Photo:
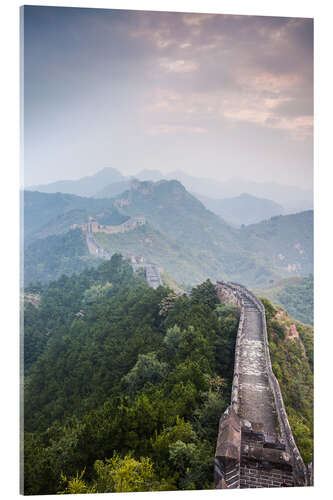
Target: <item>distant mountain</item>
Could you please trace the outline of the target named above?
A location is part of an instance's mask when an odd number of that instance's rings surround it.
[[[122,181],[113,183],[106,186],[105,187],[94,194],[94,198],[113,198],[122,193],[130,188],[131,180],[124,180]]]
[[[110,184],[127,180],[118,170],[109,167],[102,170],[91,176],[87,176],[77,180],[63,180],[48,184],[33,186],[26,188],[27,190],[34,191],[38,191],[46,193],[55,193],[59,192],[64,193],[73,194],[81,196],[92,196]]]
[[[210,210],[223,218],[227,222],[233,225],[239,226],[243,224],[247,225],[259,222],[265,219],[268,219],[276,215],[280,215],[284,213],[284,208],[280,205],[270,200],[255,197],[246,193],[244,193],[236,197],[219,200],[212,199],[199,195],[195,196]]]
[[[274,217],[262,223],[247,226],[239,229],[233,228],[216,215],[205,208],[203,204],[187,191],[180,182],[163,180],[155,183],[150,181],[140,182],[136,181],[131,184],[131,189],[119,196],[116,202],[127,215],[144,215],[151,224],[172,239],[188,248],[204,262],[210,264],[209,278],[223,277],[248,284],[262,284],[289,276],[301,276],[312,272],[313,260],[313,211],[308,211],[300,214]]]
[[[109,215],[112,215],[114,224],[120,224],[129,218],[119,212],[114,206],[114,201],[110,199],[96,199],[60,193],[43,193],[31,191],[23,191],[24,220],[24,230],[25,244],[31,243],[34,239],[48,236],[52,234],[58,234],[63,233],[69,230],[71,225],[75,223],[80,224],[87,221],[88,216],[96,216],[105,212]]]
[[[292,200],[287,202],[286,202],[284,206],[284,213],[285,215],[289,214],[293,214],[299,212],[311,210],[313,210],[313,200]]]
[[[271,200],[284,207],[285,209],[284,213],[292,213],[313,208],[313,195],[312,191],[293,186],[282,185],[274,182],[257,182],[235,178],[224,181],[219,181],[212,179],[191,176],[180,170],[175,171],[165,175],[157,170],[143,170],[134,176],[141,180],[157,180],[166,179],[170,180],[174,179],[179,181],[185,186],[188,191],[195,193],[202,197],[206,197],[219,200],[227,198],[237,197],[245,193],[260,198]]]
[[[182,243],[202,249],[222,248],[227,249],[231,243],[235,243],[234,230],[217,216],[205,208],[203,204],[186,190],[180,182],[175,180],[168,181],[164,180],[158,182],[146,181],[132,181],[130,188],[117,198],[115,206],[121,206],[121,210],[128,215],[145,215],[152,225],[176,240]]]
[[[24,257],[24,287],[33,282],[46,282],[57,279],[63,274],[69,275],[80,272],[87,267],[97,266],[101,263],[100,259],[89,254],[85,236],[80,229],[75,229],[59,235],[52,235],[35,241],[30,245],[26,249]]]
[[[134,180],[125,192],[113,199],[99,199],[79,197],[62,193],[50,194],[28,191],[24,193],[26,234],[25,241],[26,249],[38,239],[64,234],[70,230],[73,223],[80,224],[87,221],[89,216],[110,220],[115,224],[120,224],[132,216],[145,216],[148,224],[138,230],[119,235],[97,235],[111,252],[119,251],[124,254],[141,254],[152,260],[171,273],[176,280],[188,284],[192,284],[208,277],[213,280],[221,278],[240,282],[253,287],[262,287],[286,277],[307,275],[313,271],[313,211],[292,215],[274,217],[263,222],[239,228],[232,227],[217,215],[207,209],[201,202],[188,192],[180,182],[175,180],[164,180],[156,182]]]
[[[144,169],[131,176],[124,176],[118,170],[109,167],[102,170],[93,175],[76,180],[63,180],[47,184],[32,186],[25,189],[31,191],[38,191],[48,193],[54,193],[58,192],[82,196],[111,197],[116,196],[128,187],[133,178],[142,181],[177,180],[182,183],[187,190],[197,194],[202,197],[206,197],[216,200],[238,197],[244,193],[260,198],[271,200],[284,207],[284,213],[292,213],[307,210],[313,208],[313,195],[312,191],[293,186],[282,185],[274,182],[257,182],[241,179],[230,179],[225,181],[191,176],[180,170],[165,174],[157,170]]]
[[[150,180],[151,181],[157,181],[168,178],[168,176],[162,173],[158,170],[154,170],[146,169],[141,171],[134,175],[132,176],[135,178],[142,181]]]
[[[240,242],[243,247],[256,254],[258,258],[262,257],[269,258],[270,261],[269,268],[278,270],[280,274],[280,278],[288,276],[304,276],[313,273],[313,211],[311,210],[295,214],[273,217],[271,219],[255,224],[243,227],[239,231]]]

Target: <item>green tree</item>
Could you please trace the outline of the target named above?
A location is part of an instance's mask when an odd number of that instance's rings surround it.
[[[175,354],[181,342],[183,337],[183,333],[179,327],[178,325],[174,325],[174,326],[168,329],[163,341],[171,355]]]
[[[136,492],[153,491],[157,485],[157,478],[154,470],[152,460],[148,457],[141,457],[138,461],[129,454],[122,459],[116,452],[112,458],[104,460],[97,460],[94,465],[97,476],[95,487],[97,492]]]
[[[155,352],[151,352],[147,354],[139,354],[137,362],[127,375],[123,379],[126,384],[129,388],[132,393],[140,389],[148,382],[154,384],[160,381],[166,375],[168,366],[167,363],[162,362],[158,361],[157,356]]]
[[[191,298],[192,302],[196,304],[200,303],[205,304],[211,309],[215,309],[215,307],[219,304],[219,300],[217,296],[216,289],[215,285],[209,280],[206,280],[205,282],[192,289],[191,294]]]

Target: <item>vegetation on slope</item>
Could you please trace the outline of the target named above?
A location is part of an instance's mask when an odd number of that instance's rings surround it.
[[[28,245],[38,238],[44,238],[50,235],[65,233],[74,223],[81,224],[87,221],[89,216],[118,225],[132,215],[146,215],[149,227],[145,229],[155,236],[143,238],[140,232],[131,232],[110,236],[110,249],[127,253],[149,255],[178,281],[194,285],[207,277],[213,280],[222,278],[243,283],[247,286],[261,288],[284,277],[299,276],[312,272],[313,260],[313,211],[298,214],[278,217],[237,230],[225,223],[217,216],[208,210],[177,181],[141,182],[132,182],[131,189],[119,196],[117,200],[84,198],[71,195],[25,192],[25,240]]]
[[[43,238],[52,235],[67,232],[74,223],[81,224],[88,221],[88,216],[98,216],[98,214],[106,213],[112,217],[112,224],[120,224],[129,218],[118,211],[114,206],[114,201],[110,199],[96,199],[76,196],[71,194],[53,193],[45,193],[30,191],[23,191],[24,211],[24,228],[25,244],[29,244],[38,238]]]
[[[75,229],[61,235],[52,235],[46,238],[36,240],[26,248],[24,258],[24,280],[25,286],[32,282],[40,282],[44,283],[58,278],[63,274],[70,275],[76,272],[80,272],[88,266],[95,266],[100,263],[100,260],[90,255],[88,249],[85,237],[80,229]]]
[[[194,253],[209,270],[206,275],[215,280],[222,276],[226,279],[241,282],[248,286],[264,286],[283,277],[302,275],[312,272],[313,260],[313,210],[293,215],[274,217],[266,221],[238,229],[232,228],[217,216],[208,210],[177,181],[161,181],[156,183],[150,182],[134,182],[129,189],[118,198],[126,205],[121,209],[130,215],[141,214],[146,216],[149,223],[163,233]],[[179,276],[170,270],[174,277],[179,280]]]
[[[260,294],[265,296],[274,304],[282,306],[290,316],[304,323],[313,325],[313,311],[314,305],[313,276],[312,274],[306,277],[295,277],[282,280],[271,286],[263,289],[259,291]]]
[[[180,242],[173,240],[165,234],[155,229],[149,224],[145,224],[130,232],[113,234],[97,233],[95,236],[96,241],[104,248],[112,253],[120,253],[125,256],[130,255],[136,255],[143,256],[148,262],[150,261],[166,269],[171,275],[176,277],[179,282],[187,284],[196,284],[208,277],[212,278],[218,271],[218,263],[205,259],[203,255],[188,247]]]
[[[141,491],[175,489],[213,488],[213,464],[219,418],[229,402],[233,367],[233,351],[239,315],[234,308],[218,304],[213,284],[207,282],[193,289],[191,297],[175,295],[170,289],[160,287],[156,290],[149,288],[142,279],[134,277],[130,267],[118,254],[97,269],[91,269],[69,278],[64,276],[39,290],[39,304],[29,316],[26,337],[38,331],[38,356],[31,347],[25,387],[25,494],[42,494],[97,491]]]
[[[260,223],[242,227],[239,233],[240,243],[250,251],[255,253],[258,257],[265,257],[269,259],[269,268],[274,269],[281,277],[298,276],[306,275],[313,272],[313,210],[303,212],[291,215],[273,217],[266,221]]]
[[[142,278],[134,276],[128,263],[117,254],[110,260],[93,269],[43,285],[31,285],[26,295],[28,303],[25,312],[25,494],[37,494],[198,489],[213,487],[213,465],[219,418],[229,403],[234,361],[234,346],[238,323],[238,313],[233,306],[219,304],[214,286],[208,281],[192,289],[191,296],[178,296],[168,288],[160,287],[156,290],[149,288]],[[268,330],[273,369],[280,382],[288,416],[298,445],[306,463],[312,459],[312,369],[313,359],[312,328],[293,321],[282,311],[263,299],[266,309]]]
[[[265,306],[270,353],[273,371],[279,382],[287,414],[296,443],[305,463],[311,462],[313,451],[313,328],[291,319],[282,308],[274,307],[267,299],[261,299]]]

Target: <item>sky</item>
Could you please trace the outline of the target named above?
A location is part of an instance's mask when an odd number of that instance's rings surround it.
[[[26,186],[91,175],[106,167],[114,167],[126,176],[144,169],[157,169],[165,173],[180,170],[192,175],[224,181],[234,177],[261,182],[275,182],[312,189],[313,169],[313,19],[154,12],[25,6],[23,14],[22,34],[24,71],[23,87],[24,103],[24,182]]]

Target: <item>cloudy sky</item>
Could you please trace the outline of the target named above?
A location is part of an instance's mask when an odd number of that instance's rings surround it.
[[[180,169],[192,175],[215,178],[221,181],[236,177],[258,181],[271,181],[308,188],[312,186],[313,162],[313,19],[123,11],[115,10],[36,7],[24,8],[24,178],[25,185],[50,182],[61,179],[73,179],[92,174],[107,166],[115,167],[124,174],[133,174],[142,169],[158,169],[165,173]]]

